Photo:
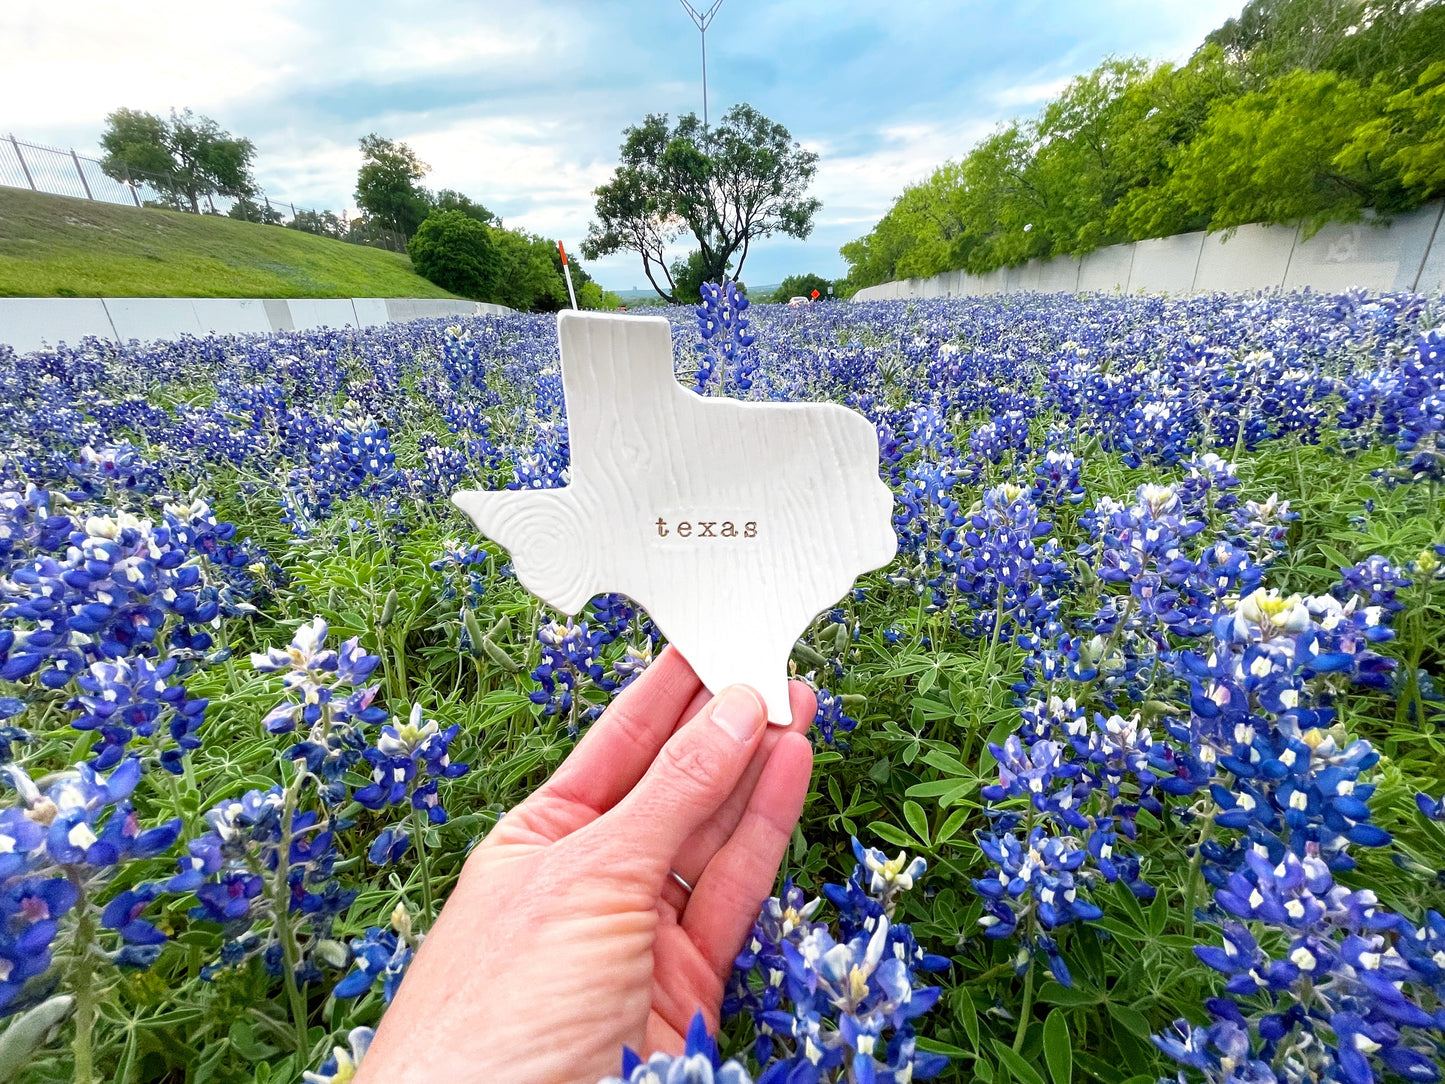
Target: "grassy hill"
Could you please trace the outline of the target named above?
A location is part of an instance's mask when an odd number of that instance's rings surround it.
[[[0,296],[73,296],[320,297],[454,297],[415,273],[405,255],[350,244],[276,226],[266,226],[220,217],[121,206],[0,187]]]

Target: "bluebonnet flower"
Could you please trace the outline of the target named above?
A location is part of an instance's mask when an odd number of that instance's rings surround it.
[[[1063,504],[1077,505],[1083,501],[1086,491],[1080,479],[1080,462],[1072,452],[1049,450],[1034,468],[1034,480],[1030,496],[1035,503],[1041,506],[1055,506]]]
[[[980,834],[979,847],[994,866],[986,877],[973,880],[974,889],[984,898],[985,915],[979,920],[989,938],[1020,937],[1024,950],[1018,958],[1021,972],[1029,964],[1032,951],[1044,955],[1057,981],[1070,986],[1071,976],[1051,932],[1073,921],[1091,921],[1102,917],[1103,910],[1079,894],[1080,884],[1074,875],[1089,857],[1080,842],[1071,835],[1050,836],[1040,824],[1022,838],[1013,832]]]
[[[1008,483],[986,490],[982,500],[966,515],[943,531],[939,542],[943,568],[952,575],[954,589],[974,613],[968,628],[976,635],[997,637],[1007,621],[1032,628],[1048,624],[1056,613],[1060,586],[1068,577],[1058,542],[1045,537],[1052,532],[1052,524],[1039,518],[1039,511],[1024,488]]]
[[[28,981],[45,973],[51,966],[51,948],[64,922],[76,908],[92,909],[116,870],[129,860],[159,855],[173,847],[182,826],[179,818],[148,829],[142,827],[129,799],[142,774],[138,759],[123,760],[108,777],[81,763],[42,792],[21,767],[10,765],[3,769],[5,779],[17,792],[22,805],[0,810],[0,947],[0,1014],[18,998]],[[109,958],[119,965],[145,966],[153,961],[166,936],[142,914],[157,895],[156,887],[143,885],[116,893],[100,911],[101,926],[118,934],[122,945]]]
[[[347,1035],[347,1047],[335,1046],[326,1060],[314,1071],[309,1070],[302,1073],[303,1084],[351,1084],[374,1038],[374,1029],[363,1026],[351,1029]]]
[[[1299,518],[1298,513],[1290,511],[1288,500],[1280,500],[1275,493],[1263,502],[1247,501],[1234,512],[1234,527],[1239,541],[1248,548],[1257,564],[1266,565],[1283,551],[1289,523]]]
[[[816,691],[816,706],[814,724],[825,744],[832,745],[837,741],[838,735],[852,732],[858,726],[858,720],[848,715],[844,709],[843,697],[833,693],[825,687],[819,687]]]
[[[751,387],[756,365],[749,350],[755,338],[748,333],[749,319],[745,314],[750,303],[746,295],[738,291],[736,282],[726,281],[720,285],[703,284],[701,288],[702,304],[695,308],[701,342],[697,344],[699,363],[695,382],[696,390],[701,394],[707,394],[715,379],[719,393],[724,393],[731,387],[746,393]]]
[[[144,657],[94,662],[76,681],[81,691],[68,707],[82,711],[70,724],[78,730],[97,730],[101,738],[93,764],[99,770],[107,770],[120,762],[134,736],[153,740],[153,747],[159,748],[158,726],[166,721],[174,746],[159,750],[160,765],[173,774],[181,774],[183,755],[202,746],[198,733],[203,725],[208,700],[187,698],[184,685],[168,683],[177,670],[178,660],[173,657],[154,665]]]
[[[1445,941],[1445,922],[1433,911],[1421,928],[1383,909],[1369,889],[1348,890],[1335,882],[1329,865],[1313,854],[1270,857],[1261,848],[1248,851],[1245,863],[1216,894],[1216,903],[1233,918],[1223,924],[1224,945],[1195,948],[1200,961],[1228,977],[1225,997],[1208,1003],[1215,1022],[1208,1031],[1228,1036],[1234,1048],[1253,1048],[1252,1035],[1259,1035],[1259,1058],[1281,1061],[1282,1080],[1330,1079],[1353,1084],[1370,1084],[1382,1068],[1409,1080],[1434,1081],[1440,1076],[1431,1054],[1438,1048],[1429,1033],[1445,1030],[1436,1012],[1445,971],[1429,953]],[[1163,1050],[1183,1063],[1208,1071],[1211,1066],[1201,1063],[1201,1035],[1184,1042],[1167,1037],[1156,1040]],[[1274,953],[1267,951],[1246,922],[1281,936]],[[1263,990],[1271,995],[1270,1002],[1239,1001]]]
[[[389,928],[369,927],[362,938],[353,939],[350,945],[354,968],[333,988],[333,996],[341,1000],[356,997],[370,990],[379,978],[382,982],[384,1002],[389,1006],[423,937],[414,934],[410,916],[403,905],[398,904],[391,916]]]
[[[821,901],[808,902],[798,887],[787,881],[780,896],[767,900],[737,963],[724,1005],[725,1013],[747,1012],[757,1029],[754,1051],[764,1069],[759,1082],[826,1079],[833,1070],[847,1071],[849,1080],[929,1080],[944,1068],[946,1059],[917,1050],[912,1022],[936,1003],[940,988],[919,984],[917,972],[947,967],[947,961],[921,951],[908,926],[889,921],[897,899],[925,870],[924,861],[901,855],[892,860],[854,840],[854,850],[859,860],[847,885],[829,885],[824,892],[839,909],[839,938],[814,919]]]
[[[481,570],[490,556],[487,550],[479,544],[464,544],[455,539],[448,539],[444,544],[442,555],[430,563],[429,567],[444,574],[445,586],[442,593],[444,600],[461,599],[461,604],[475,609],[485,595],[485,579]]]
[[[544,623],[536,635],[542,647],[542,660],[530,675],[541,687],[528,695],[533,703],[542,706],[544,715],[565,718],[570,733],[575,736],[582,722],[595,720],[605,705],[587,700],[586,693],[591,689],[608,696],[620,686],[603,662],[599,650],[599,633],[586,622],[577,623],[570,620],[563,626],[552,620]]]
[[[733,1059],[722,1062],[715,1040],[708,1034],[705,1021],[700,1011],[695,1014],[689,1027],[683,1052],[680,1056],[656,1052],[645,1061],[629,1049],[624,1049],[621,1077],[605,1077],[599,1084],[755,1084],[741,1063]]]
[[[469,765],[451,762],[449,748],[461,728],[456,723],[442,730],[435,720],[424,720],[421,705],[416,703],[412,708],[408,722],[399,727],[383,725],[374,747],[367,748],[361,756],[372,768],[372,783],[354,792],[353,799],[368,809],[377,810],[405,803],[426,817],[430,824],[445,824],[448,815],[439,798],[438,781],[458,778],[469,770]],[[406,850],[407,836],[397,828],[382,831],[369,850],[369,858],[375,864],[385,864],[400,857]]]
[[[276,785],[267,791],[251,790],[238,799],[223,800],[204,814],[210,831],[187,842],[188,855],[178,861],[177,872],[162,886],[169,892],[195,892],[199,904],[190,910],[191,919],[216,923],[225,938],[218,963],[202,969],[203,978],[213,978],[222,967],[237,966],[259,953],[269,973],[282,974],[285,952],[274,922],[279,905],[304,920],[302,930],[291,930],[297,947],[296,974],[304,982],[320,978],[318,962],[326,957],[332,923],[355,899],[357,892],[343,888],[333,877],[336,858],[334,828],[312,811],[296,811],[297,783],[289,792]],[[272,888],[281,889],[281,904]],[[267,924],[259,933],[253,928]]]

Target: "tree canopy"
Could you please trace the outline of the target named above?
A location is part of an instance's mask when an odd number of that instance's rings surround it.
[[[1332,220],[1354,220],[1369,210],[1394,214],[1445,194],[1445,7],[1445,0],[1250,0],[1239,14],[1211,33],[1187,63],[1179,65],[1113,58],[1074,80],[1035,117],[1004,123],[965,154],[904,191],[871,232],[841,248],[850,266],[846,292],[892,279],[963,269],[977,274],[1037,257],[1084,253],[1105,245],[1201,229],[1225,229],[1251,222],[1301,222],[1311,231]]]
[[[642,123],[625,129],[619,164],[611,180],[596,190],[596,217],[582,248],[588,259],[627,250],[642,257],[644,273],[659,295],[670,301],[693,300],[677,282],[664,253],[669,245],[689,233],[696,243],[696,261],[690,257],[679,266],[700,269],[702,281],[720,281],[725,274],[741,275],[752,242],[779,232],[800,239],[808,237],[820,201],[806,194],[816,170],[817,155],[794,142],[788,130],[745,103],[732,107],[717,126],[705,127],[694,113],[685,114],[671,127],[666,114],[648,115]]]
[[[213,119],[193,114],[189,109],[179,113],[172,110],[169,119],[142,111],[120,108],[108,115],[101,145],[106,154],[101,167],[107,175],[122,181],[142,180],[161,193],[166,205],[199,213],[201,200],[212,195],[222,195],[245,201],[258,189],[250,172],[255,149],[251,141],[223,131]]]
[[[363,160],[358,172],[355,194],[358,207],[382,225],[410,238],[435,207],[435,197],[419,183],[431,168],[419,159],[408,145],[372,133],[359,140]],[[465,207],[451,208],[466,214]]]

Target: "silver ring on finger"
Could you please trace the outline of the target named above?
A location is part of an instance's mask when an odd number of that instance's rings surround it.
[[[693,891],[693,886],[674,870],[669,869],[669,876],[690,896]]]

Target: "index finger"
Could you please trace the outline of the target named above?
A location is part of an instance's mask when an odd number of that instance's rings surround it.
[[[608,811],[627,795],[647,771],[696,693],[703,686],[683,656],[669,645],[606,709],[555,773],[527,802],[558,802],[578,807],[590,813],[589,820]]]

